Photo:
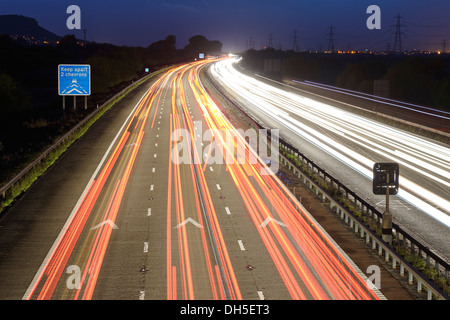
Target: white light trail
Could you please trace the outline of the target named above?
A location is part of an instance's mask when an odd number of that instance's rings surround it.
[[[373,178],[372,168],[374,163],[387,160],[399,163],[401,168],[399,197],[431,216],[450,228],[450,201],[446,199],[449,195],[450,185],[450,151],[448,147],[360,116],[344,111],[333,106],[276,88],[239,72],[232,67],[234,60],[225,60],[215,64],[211,69],[213,75],[234,94],[244,100],[256,110],[287,129],[310,142],[369,179]],[[442,194],[437,194],[419,185],[424,181],[433,184],[436,190],[444,190]],[[372,160],[362,154],[369,154],[374,158]]]

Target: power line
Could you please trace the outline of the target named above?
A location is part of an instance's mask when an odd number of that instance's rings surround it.
[[[331,25],[329,29],[328,42],[328,52],[334,53],[335,51],[335,40],[334,36],[336,35],[333,30],[333,26]]]
[[[269,41],[268,48],[273,48],[273,46],[272,33],[270,33],[269,36]]]
[[[402,52],[402,35],[405,35],[405,33],[401,31],[403,27],[406,27],[402,22],[403,17],[399,14],[394,18],[396,19],[396,23],[395,27],[396,27],[394,43],[393,51],[396,52]]]
[[[247,49],[249,49],[253,50],[254,48],[255,42],[252,38],[252,36],[250,36],[249,40],[247,42]]]
[[[297,32],[298,31],[294,30],[294,34],[292,46],[292,50],[295,52],[299,51],[299,48],[297,38]]]

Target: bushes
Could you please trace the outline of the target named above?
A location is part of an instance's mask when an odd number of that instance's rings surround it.
[[[22,178],[12,185],[5,195],[6,196],[0,198],[0,213],[14,201],[19,196],[24,192],[43,174],[51,167],[54,163],[72,144],[86,133],[89,128],[113,106],[128,93],[144,81],[144,80],[134,84],[133,86],[106,105],[97,112],[82,125],[57,146],[39,162],[30,169]],[[159,74],[157,72],[153,75]]]

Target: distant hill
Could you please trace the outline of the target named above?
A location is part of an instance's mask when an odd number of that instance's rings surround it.
[[[0,34],[7,34],[13,39],[17,41],[31,45],[41,45],[45,43],[53,44],[60,40],[61,37],[41,27],[35,19],[19,15],[0,15]]]

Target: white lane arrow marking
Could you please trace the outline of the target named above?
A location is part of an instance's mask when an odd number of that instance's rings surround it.
[[[98,224],[92,228],[90,229],[93,230],[97,229],[99,228],[106,224],[108,224],[114,229],[119,229],[118,226],[111,220],[109,219],[105,221],[99,224]]]
[[[261,227],[265,227],[269,224],[268,223],[272,221],[278,224],[279,225],[286,227],[286,225],[282,222],[275,219],[271,217],[267,217],[264,221],[260,226]]]
[[[197,227],[199,228],[203,228],[203,226],[191,218],[189,218],[187,219],[181,223],[176,226],[177,229],[183,227],[185,225],[189,222],[193,224]]]
[[[139,147],[140,145],[136,143],[132,143],[127,145],[124,147],[137,146]]]

